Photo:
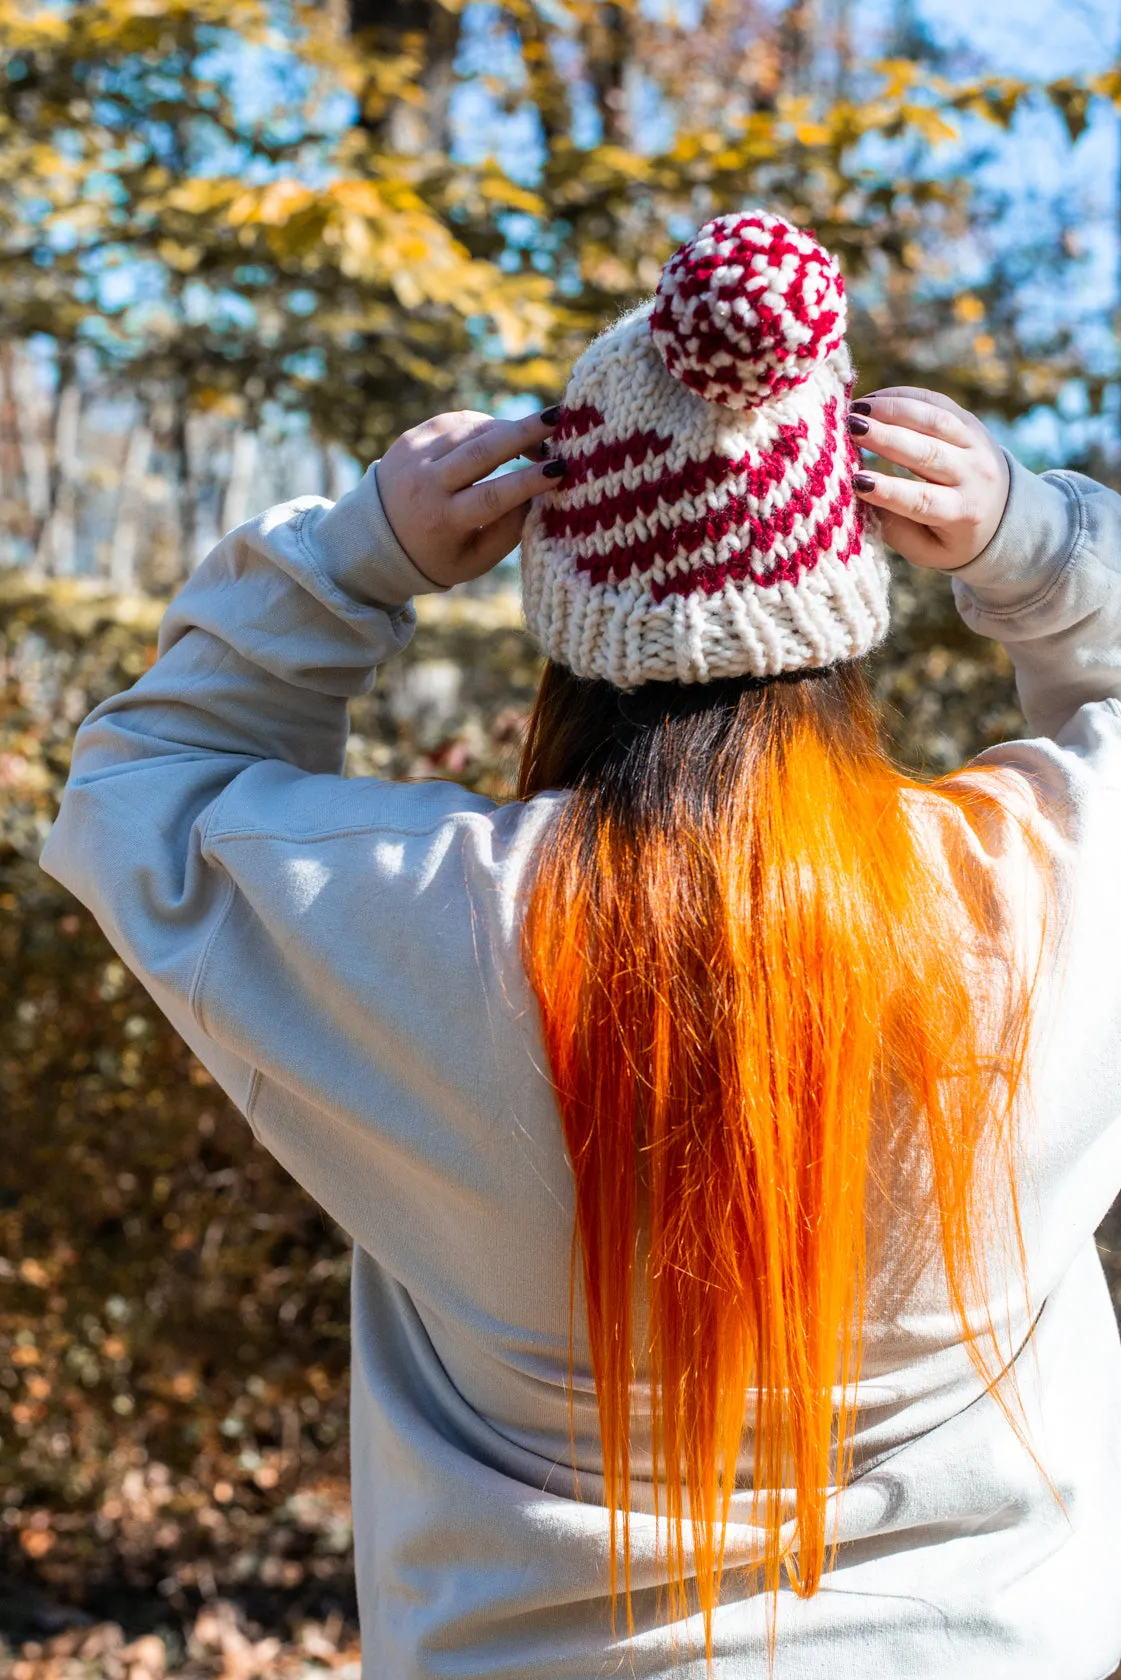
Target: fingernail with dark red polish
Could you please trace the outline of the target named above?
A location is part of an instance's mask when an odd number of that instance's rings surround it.
[[[862,399],[852,403],[850,406],[850,413],[862,415],[869,415],[872,411],[870,402]]]
[[[564,476],[568,470],[566,460],[551,460],[542,467],[543,476],[557,478]]]
[[[859,414],[850,414],[848,421],[848,428],[851,435],[860,436],[866,435],[870,428],[870,421]]]
[[[855,488],[859,491],[865,493],[869,492],[875,489],[875,480],[874,476],[864,473],[854,475],[853,483]]]
[[[542,423],[548,426],[555,426],[558,422],[561,416],[562,410],[562,405],[557,404],[545,409],[540,412],[538,417]]]

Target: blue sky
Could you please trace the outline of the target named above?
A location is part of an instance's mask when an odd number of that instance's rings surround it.
[[[1117,58],[1121,39],[1121,19],[1115,6],[1098,0],[985,0],[983,7],[972,0],[923,0],[922,13],[942,40],[965,40],[998,72],[1048,78],[1103,69]],[[875,7],[872,14],[882,13],[883,7]]]
[[[1121,117],[1102,109],[1076,147],[1068,145],[1054,119],[1039,113],[1021,121],[1012,135],[998,141],[990,176],[1012,194],[1021,218],[1028,218],[1039,195],[1060,194],[1075,210],[1085,255],[1069,297],[1039,299],[1039,307],[1077,315],[1115,306],[1121,298],[1121,202]],[[1112,0],[972,0],[922,0],[921,11],[937,38],[948,45],[959,45],[989,71],[1033,79],[1085,75],[1106,70],[1121,57],[1121,11]],[[1072,389],[1063,414],[1037,413],[1019,424],[1011,441],[1036,464],[1058,461],[1081,447],[1088,433],[1102,435],[1115,447],[1118,425],[1113,415],[1103,425],[1085,425],[1079,417],[1079,395]],[[1100,331],[1086,336],[1086,354],[1096,360],[1117,355],[1111,334]]]

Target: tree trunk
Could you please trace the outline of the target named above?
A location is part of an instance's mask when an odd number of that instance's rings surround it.
[[[451,99],[455,82],[455,63],[460,38],[461,20],[459,15],[436,6],[426,35],[427,63],[419,81],[425,93],[422,149],[444,153],[451,151]],[[408,108],[402,105],[400,111]]]
[[[632,139],[625,80],[632,56],[629,25],[625,9],[616,3],[597,7],[594,23],[586,36],[587,72],[593,88],[601,118],[604,143],[628,147]]]
[[[350,29],[355,34],[371,28],[391,30],[399,34],[414,32],[426,32],[433,22],[435,12],[445,10],[434,0],[349,0],[348,8]]]
[[[851,93],[853,62],[852,25],[852,0],[835,0],[834,21],[834,40],[835,62],[834,95],[836,101],[848,101]]]
[[[82,393],[74,378],[72,363],[68,359],[60,366],[58,393],[54,408],[49,463],[49,511],[40,533],[34,564],[35,571],[47,576],[71,575],[76,568],[76,530],[78,462]]]
[[[13,486],[21,480],[28,517],[28,533],[34,548],[38,547],[39,538],[50,511],[50,480],[49,459],[42,432],[43,398],[36,384],[33,367],[18,344],[6,342],[0,350],[0,366],[3,370],[5,393],[5,414],[11,417],[11,460],[14,475]]]
[[[419,37],[423,43],[425,64],[417,80],[426,97],[419,107],[399,101],[378,121],[361,116],[358,123],[395,151],[410,154],[432,151],[447,153],[450,149],[450,106],[461,27],[461,15],[432,0],[349,0],[348,15],[351,34],[368,33],[371,50],[388,57],[402,50],[405,36]]]
[[[136,589],[137,577],[136,561],[144,510],[143,484],[146,477],[152,448],[152,435],[146,424],[137,424],[131,431],[119,485],[116,514],[110,550],[108,575],[112,588],[120,594]]]
[[[198,563],[198,487],[195,474],[188,423],[188,413],[185,401],[181,397],[173,409],[170,438],[170,449],[175,465],[176,502],[178,531],[178,571],[181,578],[188,577]]]
[[[338,454],[336,447],[329,443],[323,443],[320,449],[323,491],[324,496],[333,503],[339,500],[342,493]]]
[[[800,95],[811,94],[814,90],[816,20],[814,0],[789,0],[779,22],[780,86],[787,92]]]
[[[255,431],[239,430],[234,439],[231,455],[230,473],[223,500],[221,521],[223,534],[240,526],[256,511],[252,505],[254,477],[258,454],[258,437]]]
[[[6,505],[8,520],[13,519],[23,494],[24,473],[22,456],[20,427],[11,369],[13,350],[10,341],[0,342],[0,496]]]

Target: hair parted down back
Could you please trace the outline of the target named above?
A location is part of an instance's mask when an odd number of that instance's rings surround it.
[[[986,1300],[985,1228],[1000,1205],[1018,1237],[1012,1127],[1024,1065],[1030,986],[1008,959],[1002,909],[971,874],[969,836],[990,819],[1007,821],[994,771],[968,771],[925,785],[904,774],[884,754],[865,680],[856,664],[767,682],[651,683],[632,693],[547,665],[524,749],[519,795],[568,788],[536,860],[522,937],[575,1181],[578,1250],[602,1437],[615,1604],[619,1541],[630,1627],[631,1404],[637,1372],[649,1383],[656,1510],[664,1517],[672,1615],[701,1608],[709,1658],[730,1502],[748,1441],[754,1516],[766,1535],[758,1562],[763,1590],[814,1594],[830,1559],[827,1494],[848,1480],[869,1266],[866,1215],[878,1117],[908,1115],[949,1298],[979,1372],[996,1376],[970,1313]],[[917,804],[938,822],[959,850],[947,872],[920,837]],[[782,1489],[793,1495],[794,1522],[784,1530]],[[989,976],[988,1006],[977,997],[977,975]]]

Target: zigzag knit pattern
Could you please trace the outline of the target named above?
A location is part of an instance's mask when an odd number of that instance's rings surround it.
[[[639,306],[591,343],[573,369],[550,448],[570,469],[554,490],[532,502],[522,540],[523,600],[527,625],[546,654],[578,673],[630,689],[650,681],[704,682],[720,676],[770,676],[860,656],[883,637],[888,624],[888,580],[882,548],[851,483],[860,459],[845,425],[853,374],[844,338],[844,292],[834,261],[809,236],[776,217],[756,213],[711,221],[667,263],[657,297]]]

